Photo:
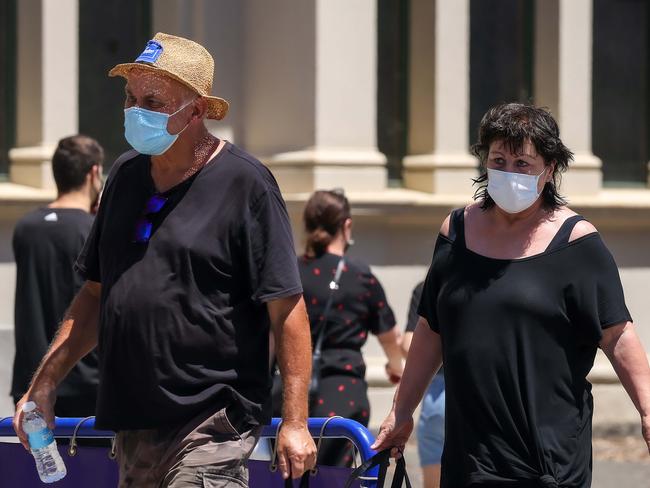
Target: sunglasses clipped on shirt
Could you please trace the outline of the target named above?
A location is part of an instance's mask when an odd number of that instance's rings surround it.
[[[147,200],[142,217],[140,217],[136,223],[134,235],[134,242],[139,243],[147,243],[151,238],[153,227],[153,223],[152,219],[156,214],[160,212],[168,200],[168,198],[158,194],[154,194]]]

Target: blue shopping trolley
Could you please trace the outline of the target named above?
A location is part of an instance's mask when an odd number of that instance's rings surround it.
[[[69,445],[58,445],[69,474],[55,485],[62,488],[84,488],[88,486],[99,488],[115,488],[118,482],[117,464],[114,460],[115,455],[114,442],[108,447],[79,446],[77,440],[81,438],[95,438],[114,439],[114,432],[94,430],[94,417],[84,418],[57,418],[54,434],[59,438],[70,438]],[[9,417],[0,420],[0,486],[28,488],[43,486],[38,477],[32,457],[18,442]],[[308,422],[309,431],[319,445],[321,439],[338,438],[347,439],[354,445],[361,463],[365,463],[376,454],[370,447],[374,441],[372,434],[358,422],[340,417],[325,418],[310,418]],[[286,486],[276,466],[275,453],[268,442],[276,437],[281,423],[281,419],[273,419],[270,425],[264,426],[256,452],[249,462],[250,477],[249,486],[254,487],[270,488]],[[320,466],[309,473],[309,486],[313,488],[344,486],[354,469],[350,468]],[[359,476],[350,487],[376,488],[378,468],[374,465]],[[295,486],[299,486],[301,480],[295,480]]]

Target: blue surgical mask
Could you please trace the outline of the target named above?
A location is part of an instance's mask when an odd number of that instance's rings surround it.
[[[124,126],[125,128],[125,137],[128,143],[137,151],[142,154],[153,155],[160,155],[167,151],[174,143],[187,126],[177,134],[170,134],[167,129],[169,118],[188,106],[193,101],[190,101],[175,112],[171,114],[153,111],[137,107],[132,107],[124,110],[125,118]]]

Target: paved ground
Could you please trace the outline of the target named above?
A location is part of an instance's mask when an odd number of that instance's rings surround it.
[[[592,488],[650,488],[650,457],[644,443],[640,437],[628,436],[594,440],[594,467]],[[417,448],[414,442],[407,444],[406,455],[409,476],[415,488],[422,486],[422,478],[418,463]]]

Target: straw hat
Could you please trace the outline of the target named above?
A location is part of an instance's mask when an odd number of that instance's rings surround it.
[[[197,43],[187,39],[163,33],[157,33],[152,40],[148,41],[144,51],[133,63],[125,63],[117,65],[109,71],[109,76],[121,76],[126,78],[133,67],[163,74],[180,82],[196,92],[208,102],[207,118],[220,120],[226,115],[229,105],[227,101],[218,97],[210,96],[212,86],[214,69],[214,60],[207,50]]]

